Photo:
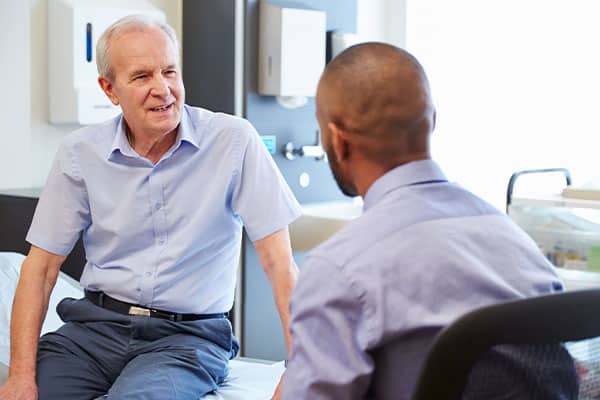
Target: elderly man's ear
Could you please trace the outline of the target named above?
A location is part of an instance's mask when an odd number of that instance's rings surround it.
[[[109,80],[102,76],[98,76],[98,82],[101,88],[106,95],[109,99],[114,105],[119,105],[118,97],[114,94],[113,89],[113,85]]]
[[[347,160],[349,156],[349,141],[347,140],[345,132],[334,122],[329,122],[328,126],[330,133],[331,147],[333,150],[337,162],[339,162]]]

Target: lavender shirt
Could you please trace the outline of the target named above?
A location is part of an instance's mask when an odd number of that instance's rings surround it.
[[[563,290],[562,282],[533,241],[504,214],[455,184],[447,182],[443,173],[433,161],[423,160],[397,167],[378,179],[370,188],[364,199],[364,214],[310,253],[305,260],[291,303],[293,348],[284,380],[283,399],[362,399],[375,395],[377,399],[409,399],[432,338],[439,329],[467,311],[492,303]],[[377,393],[367,393],[375,386]]]
[[[83,128],[66,137],[59,149],[35,213],[27,238],[30,243],[55,254],[64,255],[69,253],[82,231],[87,260],[81,279],[83,288],[102,291],[120,300],[180,313],[211,313],[228,311],[232,307],[243,225],[252,241],[260,239],[283,228],[300,215],[300,207],[253,127],[246,120],[185,105],[175,144],[156,164],[138,155],[127,142],[122,116],[100,125]]]

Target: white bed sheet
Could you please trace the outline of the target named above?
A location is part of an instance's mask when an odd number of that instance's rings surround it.
[[[280,362],[269,364],[243,359],[230,360],[230,375],[219,390],[204,397],[203,400],[263,400],[270,399],[284,370],[284,363]],[[9,333],[10,312],[20,270],[25,255],[16,253],[0,252],[0,385],[5,382],[7,375],[7,367],[9,363],[10,348]],[[61,273],[51,297],[49,307],[49,311],[43,325],[42,333],[55,330],[63,324],[55,311],[57,303],[64,297],[71,297],[78,298],[83,296],[83,292],[78,283],[65,274]]]
[[[280,362],[269,365],[263,363],[238,360],[230,360],[230,374],[226,381],[216,392],[204,396],[201,400],[266,400],[270,399],[284,370],[284,363]],[[4,364],[0,362],[0,386],[6,381],[7,377],[8,367]]]
[[[267,364],[256,362],[235,359],[230,361],[230,375],[217,392],[205,396],[202,400],[266,400],[271,399],[279,380],[285,369],[283,361],[272,364]]]

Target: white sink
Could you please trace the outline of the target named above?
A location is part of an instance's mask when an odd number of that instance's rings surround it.
[[[302,216],[292,223],[289,228],[292,247],[293,251],[308,251],[330,237],[347,223],[361,215],[362,211],[362,198],[356,198],[352,200],[308,203],[302,204]]]

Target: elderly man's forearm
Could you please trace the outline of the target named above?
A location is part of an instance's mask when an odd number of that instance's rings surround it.
[[[56,281],[60,267],[65,257],[54,255],[33,246],[22,266],[18,285],[16,290],[11,317],[11,363],[9,371],[9,378],[17,376],[35,378],[37,347],[42,324],[47,311],[50,295]]]

